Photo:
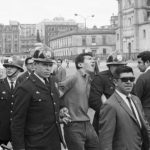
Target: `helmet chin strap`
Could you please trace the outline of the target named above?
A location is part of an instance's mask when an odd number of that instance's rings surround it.
[[[14,76],[15,78],[15,76],[18,71],[18,68],[13,74],[9,75],[8,76],[7,74],[8,78],[12,79]]]

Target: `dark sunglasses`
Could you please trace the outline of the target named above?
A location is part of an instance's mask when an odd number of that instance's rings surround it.
[[[127,81],[134,82],[135,81],[135,77],[123,77],[119,79],[123,82],[129,82]]]
[[[43,63],[43,65],[52,67],[53,65],[53,63]]]

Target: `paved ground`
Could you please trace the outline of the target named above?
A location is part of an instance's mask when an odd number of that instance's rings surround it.
[[[136,78],[137,79],[140,74],[140,72],[137,67],[137,62],[136,61],[132,62],[134,61],[128,61],[128,64],[127,65],[133,68],[134,74]],[[75,67],[74,63],[70,63],[70,64],[69,68],[66,68],[67,74],[67,76],[75,73],[76,70]],[[105,62],[101,62],[99,66],[99,70],[102,71],[107,69],[106,63]],[[90,109],[89,109],[88,113],[91,119],[91,123],[92,122],[94,113],[94,110]],[[66,67],[66,63],[63,63],[63,67],[65,68]],[[64,150],[63,147],[62,150]]]

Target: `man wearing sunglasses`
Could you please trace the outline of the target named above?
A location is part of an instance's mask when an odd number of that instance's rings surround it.
[[[91,83],[91,87],[89,99],[89,106],[96,111],[94,116],[93,123],[94,128],[98,135],[99,121],[99,114],[100,108],[102,104],[103,103],[112,95],[115,89],[115,86],[113,82],[113,74],[117,67],[126,65],[126,63],[121,55],[113,54],[108,57],[107,61],[106,65],[107,64],[108,69],[101,72],[96,75]]]
[[[142,72],[144,73],[140,75],[136,82],[135,89],[134,87],[135,91],[135,94],[140,98],[145,114],[147,119],[150,125],[150,51],[145,51],[138,54],[140,55],[137,56],[138,60],[138,67],[141,72]]]
[[[148,135],[149,127],[148,123],[145,119],[143,114],[141,102],[137,96],[131,94],[135,78],[133,72],[132,68],[128,66],[121,66],[123,67],[119,67],[115,70],[114,77],[115,91],[111,97],[107,100],[101,108],[100,112],[99,125],[100,128],[99,131],[100,149],[105,150],[126,150],[124,149],[131,150],[149,150],[149,140]]]

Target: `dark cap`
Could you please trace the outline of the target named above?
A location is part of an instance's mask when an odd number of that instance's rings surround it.
[[[107,65],[126,65],[127,64],[124,60],[122,55],[118,54],[114,55],[116,54],[113,55],[113,54],[109,56],[108,55],[107,61]]]

